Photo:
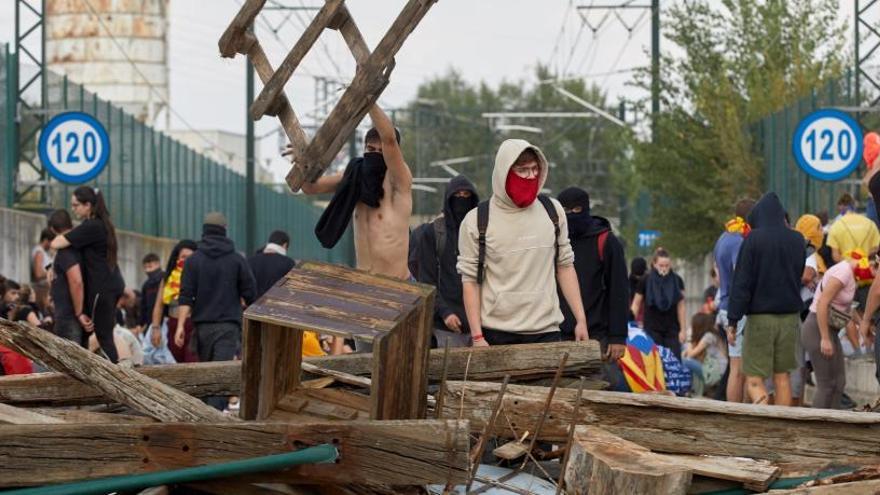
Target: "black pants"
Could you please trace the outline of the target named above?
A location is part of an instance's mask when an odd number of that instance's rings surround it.
[[[76,319],[63,318],[59,318],[54,322],[53,332],[59,337],[72,341],[81,346],[87,347],[87,344],[82,327]]]
[[[193,339],[201,362],[230,361],[234,359],[241,342],[241,329],[239,324],[231,322],[217,322],[215,323],[195,323],[195,334]],[[213,396],[205,399],[206,403],[221,411],[225,410],[228,404],[228,397]]]
[[[535,343],[561,342],[561,333],[558,331],[535,334],[524,334],[483,328],[482,331],[484,337],[490,345],[509,345]]]
[[[680,361],[681,359],[681,344],[678,337],[678,332],[664,333],[660,333],[652,331],[649,329],[645,329],[645,331],[657,345],[670,349]]]
[[[114,329],[116,322],[116,304],[121,294],[115,293],[100,293],[91,298],[87,303],[87,310],[92,311],[91,318],[94,323],[94,331],[100,347],[109,360],[114,364],[118,362],[118,356],[114,340]]]

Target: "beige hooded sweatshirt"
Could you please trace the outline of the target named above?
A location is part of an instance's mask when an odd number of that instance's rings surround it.
[[[493,194],[489,202],[489,218],[486,236],[486,252],[484,280],[481,286],[481,324],[483,328],[523,334],[533,334],[557,331],[563,320],[556,288],[556,267],[573,264],[574,256],[570,244],[565,212],[558,201],[551,199],[558,213],[560,230],[558,239],[559,257],[554,263],[554,226],[543,205],[536,199],[529,207],[518,208],[507,194],[505,185],[509,170],[522,152],[530,148],[537,153],[540,163],[540,188],[544,187],[549,171],[548,163],[540,149],[524,140],[510,139],[502,143],[496,156],[492,179]],[[478,268],[479,234],[477,223],[477,208],[466,215],[460,227],[458,269],[464,282],[476,282]]]

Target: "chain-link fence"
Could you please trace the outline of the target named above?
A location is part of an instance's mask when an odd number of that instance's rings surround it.
[[[833,214],[838,197],[846,191],[856,197],[865,197],[859,182],[860,169],[855,170],[850,176],[834,182],[819,181],[806,174],[796,163],[792,150],[792,139],[799,122],[809,113],[822,108],[838,108],[848,112],[864,126],[870,127],[870,123],[875,117],[854,111],[858,105],[854,96],[852,75],[848,73],[843,77],[812,91],[811,94],[757,122],[752,128],[755,148],[764,161],[764,190],[776,192],[788,210],[793,222],[800,214],[826,212]]]
[[[204,213],[211,211],[221,211],[228,217],[230,235],[239,249],[245,248],[245,176],[137,120],[109,102],[105,101],[62,76],[47,71],[46,119],[65,111],[81,111],[92,115],[104,125],[110,138],[110,157],[106,168],[90,185],[101,188],[117,228],[159,237],[199,239]],[[273,229],[287,230],[291,237],[291,256],[351,264],[355,261],[350,230],[333,251],[322,248],[312,232],[321,211],[302,197],[289,193],[284,185],[256,184],[256,238],[258,243],[264,241]],[[4,197],[5,205],[47,208],[68,207],[74,187],[51,179],[43,181],[38,177],[27,177],[25,166],[13,167],[19,153],[15,140],[1,127],[6,161],[6,184],[17,184],[18,194],[14,205],[9,196]],[[15,91],[5,91],[0,102],[0,125],[9,124],[8,114],[14,107]],[[32,153],[39,139],[39,132],[20,146]],[[5,84],[11,64],[4,62],[0,76],[0,87]],[[39,124],[40,119],[21,119],[22,128]]]

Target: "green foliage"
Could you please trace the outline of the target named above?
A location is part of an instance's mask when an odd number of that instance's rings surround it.
[[[488,198],[491,193],[491,175],[497,148],[505,138],[523,138],[540,147],[545,153],[552,167],[547,185],[553,196],[572,184],[582,187],[591,193],[598,214],[615,217],[619,215],[619,196],[614,186],[612,172],[618,164],[627,162],[623,155],[628,148],[628,129],[622,129],[600,118],[510,119],[508,123],[540,128],[541,133],[491,129],[489,120],[481,116],[487,112],[588,112],[585,108],[556,91],[552,84],[540,82],[555,78],[547,68],[539,66],[534,73],[534,79],[503,82],[494,88],[484,83],[470,84],[454,69],[419,86],[416,99],[395,117],[396,124],[402,128],[404,154],[416,177],[449,177],[443,169],[429,164],[436,161],[462,157],[474,157],[472,161],[460,164],[451,164],[452,168],[464,174],[476,184],[482,199]],[[598,87],[588,86],[581,80],[571,80],[556,84],[603,109],[608,107],[604,93]],[[438,193],[415,192],[415,213],[432,214],[441,208],[443,184],[437,185]]]
[[[723,0],[720,4],[703,0],[686,0],[664,12],[664,36],[675,46],[664,50],[677,55],[665,57],[661,63],[661,92],[662,112],[654,123],[654,142],[635,142],[634,169],[639,176],[638,181],[651,197],[652,213],[649,226],[663,232],[661,243],[677,256],[695,259],[710,251],[724,221],[731,215],[734,202],[744,196],[758,197],[764,189],[761,157],[755,152],[749,129],[751,123],[793,102],[840,75],[844,67],[845,21],[840,20],[837,2],[830,0]],[[649,73],[641,73],[638,84],[650,89]]]

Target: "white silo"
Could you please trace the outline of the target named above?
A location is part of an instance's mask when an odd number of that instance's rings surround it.
[[[47,0],[45,18],[46,26],[46,63],[50,71],[68,75],[70,80],[84,85],[86,89],[119,106],[142,121],[152,125],[168,100],[168,0]]]

